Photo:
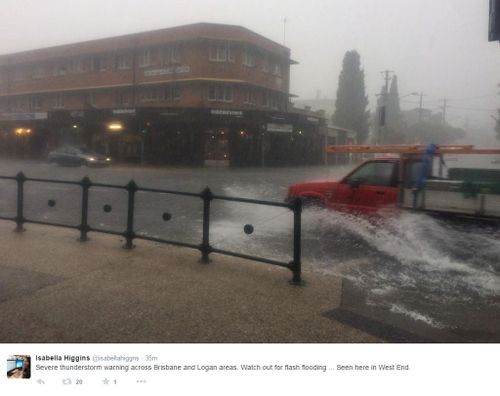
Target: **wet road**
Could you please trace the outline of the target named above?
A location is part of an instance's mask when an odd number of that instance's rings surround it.
[[[445,329],[478,340],[500,340],[500,234],[498,230],[479,227],[454,226],[425,216],[410,214],[378,224],[324,210],[307,210],[303,216],[303,269],[339,275],[350,282],[364,294],[349,306],[365,313],[376,312],[377,316],[386,313],[388,317],[401,317],[437,329]],[[0,175],[15,175],[20,169],[29,177],[78,180],[87,175],[95,182],[125,185],[131,178],[141,187],[168,189],[199,193],[208,185],[215,194],[277,201],[283,201],[290,183],[304,180],[333,178],[343,175],[350,167],[323,167],[259,169],[197,168],[157,168],[114,166],[109,168],[72,168],[27,161],[0,161]],[[213,201],[211,223],[211,244],[218,248],[285,261],[291,260],[292,251],[292,215],[289,209],[229,202]],[[135,224],[137,234],[196,244],[201,243],[202,199],[141,192],[137,194]],[[55,184],[25,183],[25,216],[31,219],[78,225],[80,216],[81,187]],[[126,191],[92,187],[90,194],[89,222],[92,227],[122,232],[126,229]],[[13,216],[15,212],[15,182],[0,181],[0,214]],[[254,232],[249,236],[242,230],[245,224],[254,225]],[[112,207],[110,213],[103,210],[105,205]],[[49,206],[49,200],[55,201],[55,206]]]

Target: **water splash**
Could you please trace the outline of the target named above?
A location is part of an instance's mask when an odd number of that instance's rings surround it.
[[[475,227],[461,227],[420,214],[404,213],[396,218],[386,218],[378,222],[325,209],[308,209],[303,212],[303,263],[305,270],[341,276],[353,282],[360,288],[367,292],[370,303],[424,322],[435,327],[456,327],[460,310],[467,309],[477,311],[481,307],[487,306],[499,313],[500,300],[500,243],[497,231]],[[223,203],[225,218],[213,221],[212,230],[215,235],[213,241],[233,250],[284,260],[290,258],[293,221],[291,214],[285,209],[254,205]],[[256,198],[269,195],[275,186],[264,184],[257,190],[240,185],[227,186],[224,192],[228,195]],[[242,226],[247,222],[255,225],[255,235],[243,235]]]

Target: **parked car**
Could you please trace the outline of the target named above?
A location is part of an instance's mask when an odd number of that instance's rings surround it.
[[[84,165],[89,166],[109,166],[111,163],[111,158],[97,153],[90,150],[88,148],[82,147],[64,146],[52,151],[48,154],[48,161],[51,163],[55,163],[62,166],[80,166]]]

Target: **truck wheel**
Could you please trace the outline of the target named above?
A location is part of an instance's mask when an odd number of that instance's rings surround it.
[[[303,208],[324,208],[325,206],[322,200],[318,198],[312,197],[304,197],[303,196],[302,201]]]

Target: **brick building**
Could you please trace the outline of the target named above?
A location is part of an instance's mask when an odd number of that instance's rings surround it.
[[[234,165],[260,165],[318,163],[323,158],[320,133],[324,120],[320,113],[295,111],[290,103],[290,65],[294,64],[289,49],[243,27],[217,24],[200,23],[190,25],[29,51],[0,56],[0,153],[22,156],[42,157],[50,150],[62,144],[84,145],[105,152],[119,160],[180,164],[230,163]]]

